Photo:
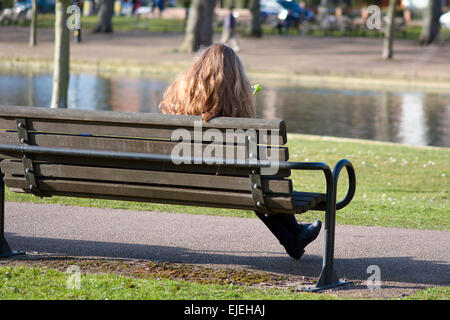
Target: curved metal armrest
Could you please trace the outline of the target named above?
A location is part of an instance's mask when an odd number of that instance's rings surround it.
[[[279,162],[279,167],[284,169],[303,170],[315,170],[330,171],[331,173],[331,170],[327,164],[319,162]]]
[[[344,199],[336,204],[336,209],[339,210],[343,208],[348,205],[351,201],[355,193],[356,189],[356,178],[355,171],[351,162],[346,159],[341,159],[336,165],[333,170],[333,176],[335,187],[337,193],[337,185],[340,172],[344,166],[347,170],[349,182],[349,185],[347,193]]]
[[[327,204],[331,199],[335,198],[335,194],[336,186],[335,182],[334,175],[330,168],[327,164],[318,162],[289,162],[288,164],[289,166],[285,169],[304,170],[320,170],[324,173],[326,181],[326,186]],[[325,210],[326,205],[321,203],[314,209],[319,210]]]
[[[333,174],[330,168],[327,164],[319,162],[285,162],[286,165],[281,165],[284,163],[280,163],[280,168],[298,170],[320,170],[324,172],[327,184],[327,192],[332,185],[330,185],[333,181]]]

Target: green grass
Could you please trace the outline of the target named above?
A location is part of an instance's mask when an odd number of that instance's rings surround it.
[[[68,281],[71,274],[51,269],[19,266],[17,267],[0,267],[0,299],[5,300],[119,300],[325,300],[348,299],[352,298],[328,293],[313,293],[299,292],[298,288],[275,289],[271,288],[254,288],[246,286],[229,285],[200,284],[179,280],[134,278],[113,274],[81,274],[79,288],[68,288]],[[420,291],[408,297],[401,298],[405,300],[449,300],[450,287],[436,287]]]
[[[325,33],[321,30],[308,30],[307,35],[311,36],[315,36],[342,37],[342,36],[349,37],[356,37],[379,38],[383,38],[385,34],[381,31],[377,30],[369,30],[362,32],[357,30],[349,31],[344,33],[339,30],[335,30]],[[404,32],[400,32],[398,31],[394,32],[394,38],[399,39],[406,39],[415,40],[419,39],[422,30],[421,26],[412,25],[414,26],[407,26]],[[440,39],[444,41],[450,41],[450,30],[442,28],[440,30]],[[266,30],[265,34],[274,34],[275,30]],[[294,35],[298,33],[294,30],[290,30],[289,34]]]
[[[331,168],[340,159],[345,158],[350,160],[355,167],[357,179],[357,190],[353,201],[345,208],[337,212],[337,224],[376,226],[450,231],[450,213],[449,196],[450,174],[450,149],[442,148],[425,148],[351,140],[323,139],[319,137],[294,135],[288,138],[290,161],[311,161],[326,162]],[[6,201],[31,202],[93,207],[201,214],[255,218],[255,213],[248,211],[157,204],[149,203],[58,197],[42,199],[28,194],[16,194],[7,189],[6,194]],[[295,190],[310,192],[325,192],[325,181],[322,173],[315,171],[295,171],[292,175]],[[347,179],[345,169],[341,174],[338,187],[338,198],[343,199],[347,189]],[[311,211],[298,217],[301,221],[308,221],[325,218],[323,212]]]
[[[61,299],[80,300],[204,300],[274,300],[281,299],[286,300],[337,299],[336,295],[326,294],[316,294],[295,292],[295,290],[267,289],[252,288],[244,286],[230,285],[197,284],[192,282],[163,279],[143,279],[133,278],[112,274],[81,274],[79,290],[68,288],[67,283],[70,275],[53,269],[22,267],[0,267],[0,299],[9,300],[13,299],[36,300],[57,300]]]
[[[156,18],[148,19],[144,18],[138,19],[136,17],[114,16],[112,21],[113,23],[113,30],[118,31],[141,30],[156,32],[183,32],[183,21],[178,19],[168,19]],[[39,14],[37,22],[37,28],[54,28],[55,20],[55,14]],[[92,30],[96,25],[98,21],[98,16],[81,16],[81,23],[82,29]],[[25,25],[29,26],[29,21]]]
[[[435,287],[419,291],[408,297],[404,299],[407,300],[449,300],[450,298],[450,287],[446,286],[448,287]]]

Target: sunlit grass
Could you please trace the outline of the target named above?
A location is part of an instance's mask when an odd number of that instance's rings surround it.
[[[183,32],[183,21],[178,19],[170,19],[154,18],[150,19],[146,18],[129,17],[121,16],[114,16],[112,20],[113,26],[113,30],[120,31],[139,30],[159,32]],[[55,16],[52,14],[43,14],[38,16],[38,28],[54,28]],[[98,21],[98,17],[94,15],[95,16],[81,16],[81,23],[82,29],[91,30],[95,27]]]
[[[348,296],[341,296],[331,293],[313,293],[301,292],[296,288],[257,288],[239,285],[227,285],[205,284],[178,280],[147,278],[134,278],[110,273],[102,274],[80,274],[79,285],[69,279],[74,273],[67,273],[48,268],[36,268],[20,266],[14,267],[1,266],[0,271],[0,300],[190,300],[321,300],[354,299]],[[402,298],[402,300],[449,300],[450,287],[434,287],[414,293],[410,296]]]
[[[430,288],[417,292],[412,295],[402,299],[405,300],[449,300],[450,298],[450,287],[448,286],[445,286],[441,287],[436,287]]]
[[[67,285],[70,274],[50,269],[21,267],[0,267],[0,299],[7,300],[93,300],[277,300],[281,299],[285,300],[338,299],[334,294],[322,294],[302,293],[289,290],[273,289],[260,289],[236,285],[226,285],[200,284],[187,281],[149,278],[145,279],[128,277],[115,274],[81,274],[79,286],[73,286],[74,282],[70,282],[71,287]]]

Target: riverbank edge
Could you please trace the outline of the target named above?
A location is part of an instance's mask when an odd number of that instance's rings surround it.
[[[394,142],[373,140],[353,138],[339,137],[328,136],[316,135],[312,135],[296,133],[291,133],[287,132],[288,141],[293,139],[302,140],[302,139],[312,141],[331,141],[343,143],[347,142],[350,143],[368,144],[384,146],[400,147],[411,148],[421,150],[428,150],[443,151],[450,152],[450,148],[437,146],[423,146],[403,144]]]
[[[379,90],[419,90],[423,92],[437,93],[450,92],[450,78],[444,79],[431,80],[426,78],[402,76],[385,76],[365,74],[350,74],[346,75],[329,73],[321,74],[278,72],[271,70],[263,70],[247,69],[248,78],[274,82],[285,85],[300,85],[306,87],[314,87],[343,88]],[[92,61],[73,59],[70,62],[70,71],[74,73],[91,73],[103,75],[126,75],[132,77],[157,76],[174,77],[189,65],[185,63],[143,64],[136,61],[117,60]],[[0,57],[0,71],[7,72],[51,72],[53,68],[53,59],[38,58],[22,56],[23,57]]]

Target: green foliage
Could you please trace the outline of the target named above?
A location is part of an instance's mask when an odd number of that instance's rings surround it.
[[[384,2],[381,0],[351,0],[351,6],[355,7],[359,7],[373,5],[379,5],[379,6]]]
[[[191,0],[176,0],[176,4],[178,7],[189,8],[191,4]]]
[[[9,8],[13,7],[14,3],[14,0],[3,0],[3,4],[2,2],[3,8]]]

